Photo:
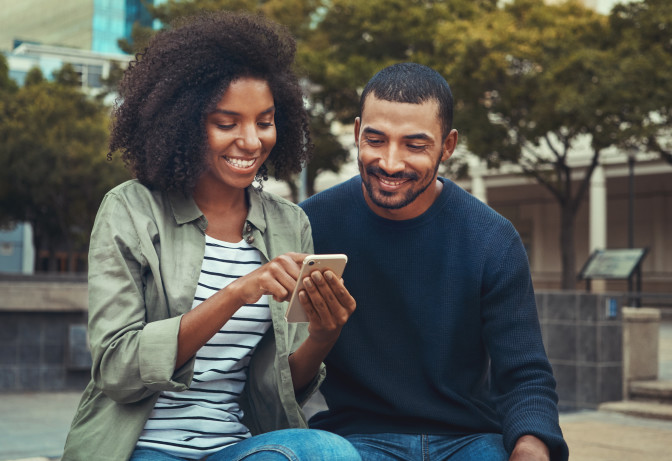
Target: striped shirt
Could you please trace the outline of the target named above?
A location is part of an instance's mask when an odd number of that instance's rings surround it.
[[[251,436],[248,430],[241,422],[242,412],[237,401],[245,384],[248,365],[255,347],[272,324],[267,296],[263,296],[256,303],[242,306],[224,326],[196,354],[193,380],[189,389],[183,392],[162,392],[138,440],[137,447],[156,449],[182,458],[199,459],[216,452],[226,446]],[[205,255],[192,309],[236,279],[261,266],[260,253],[244,241],[233,243],[220,241],[206,235]]]

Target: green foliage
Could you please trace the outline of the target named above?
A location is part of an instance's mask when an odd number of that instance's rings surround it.
[[[107,130],[108,120],[106,108],[88,99],[77,87],[56,82],[34,81],[31,85],[21,88],[0,110],[0,224],[27,220],[33,225],[36,247],[52,249],[60,242],[70,251],[86,249],[96,211],[105,192],[128,177],[123,166],[106,161]],[[67,69],[58,75],[71,75]]]
[[[0,97],[4,94],[8,93],[12,93],[17,90],[17,86],[15,82],[9,77],[9,69],[7,61],[4,55],[0,53]]]
[[[608,102],[611,113],[611,123],[618,128],[618,142],[622,147],[659,152],[663,158],[672,164],[672,3],[665,0],[645,0],[645,1],[616,5],[609,18],[611,28],[610,43],[619,60],[619,71],[610,76],[615,90]]]
[[[59,84],[65,86],[75,88],[81,87],[81,76],[74,68],[70,63],[66,63],[58,70],[53,73],[54,80]]]
[[[28,72],[25,78],[24,85],[27,87],[34,85],[39,84],[45,81],[44,75],[39,67],[32,67]]]
[[[434,67],[447,78],[455,94],[455,126],[460,132],[461,143],[495,167],[505,162],[516,162],[556,197],[562,214],[563,238],[562,244],[565,286],[573,286],[573,242],[564,236],[572,234],[573,221],[601,152],[609,146],[655,151],[672,162],[672,127],[672,3],[668,0],[643,0],[617,5],[609,16],[598,14],[574,0],[546,4],[543,0],[516,0],[502,4],[496,0],[200,0],[170,0],[149,10],[167,27],[176,19],[204,10],[248,11],[266,16],[286,25],[298,39],[297,67],[306,78],[316,154],[308,169],[309,190],[320,171],[336,171],[348,155],[329,129],[334,120],[350,124],[357,114],[359,95],[367,80],[383,66],[402,61],[414,61]],[[590,139],[593,159],[582,181],[573,181],[570,159],[580,139]],[[136,26],[130,41],[119,44],[129,53],[141,52],[155,31]],[[0,58],[0,95],[12,87]],[[72,73],[62,69],[57,79],[65,84],[72,81]],[[39,135],[28,129],[23,137],[25,143]],[[108,82],[112,88],[120,77],[119,73]],[[32,86],[43,88],[38,78]],[[9,129],[2,123],[0,134]]]

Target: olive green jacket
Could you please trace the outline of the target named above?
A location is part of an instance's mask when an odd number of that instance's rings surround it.
[[[89,334],[92,357],[92,379],[84,392],[66,442],[62,461],[128,460],[161,391],[183,391],[189,387],[193,374],[193,358],[176,371],[177,337],[181,316],[191,309],[204,255],[206,219],[192,199],[181,194],[151,191],[133,179],[117,187],[106,194],[98,213],[91,237],[89,257]],[[245,415],[243,421],[253,434],[291,427],[306,427],[305,417],[300,407],[315,390],[324,377],[324,365],[312,384],[302,395],[295,396],[287,357],[308,337],[307,324],[288,324],[284,317],[286,303],[278,303],[269,297],[273,325],[259,343],[250,363],[247,383],[240,402]],[[313,248],[309,221],[301,209],[287,200],[249,187],[247,191],[250,206],[243,234],[245,240],[260,251],[262,263],[289,251],[311,253]]]

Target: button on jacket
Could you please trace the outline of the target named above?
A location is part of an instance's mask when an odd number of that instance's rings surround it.
[[[189,387],[193,374],[194,358],[175,371],[177,338],[181,316],[191,309],[204,255],[206,219],[190,196],[150,190],[135,180],[128,181],[108,192],[100,207],[91,237],[89,256],[89,335],[93,361],[91,381],[85,390],[66,442],[63,460],[105,460],[116,461],[128,459],[161,391],[183,391]],[[247,383],[241,398],[241,407],[245,413],[243,421],[253,434],[291,427],[306,427],[306,421],[300,406],[314,391],[324,377],[324,366],[309,388],[300,395],[295,395],[287,357],[308,337],[307,324],[287,323],[284,318],[286,303],[279,303],[269,297],[273,326],[260,342],[250,363]],[[248,187],[249,210],[242,237],[261,252],[262,264],[286,252],[313,253],[311,231],[307,216],[295,205],[279,197]]]

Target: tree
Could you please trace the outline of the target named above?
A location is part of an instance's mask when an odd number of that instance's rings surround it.
[[[618,73],[619,59],[609,42],[610,30],[607,18],[573,1],[547,6],[540,0],[517,0],[501,9],[485,15],[476,23],[455,24],[438,34],[444,48],[456,50],[457,59],[445,61],[444,71],[456,85],[459,125],[466,138],[469,150],[486,159],[492,167],[505,162],[516,162],[526,174],[534,178],[552,194],[559,206],[561,226],[560,237],[563,289],[576,288],[576,266],[574,236],[575,217],[588,189],[591,176],[605,148],[619,143],[620,129],[613,119],[619,110],[614,75]],[[582,141],[588,139],[591,153],[582,175],[577,174],[573,158]]]
[[[455,124],[470,150],[488,161],[490,167],[513,161],[551,193],[558,203],[561,220],[562,287],[575,288],[574,221],[602,152],[609,146],[655,151],[672,161],[670,114],[672,91],[672,4],[666,0],[644,0],[616,6],[609,17],[598,14],[574,0],[547,5],[541,0],[515,0],[498,7],[498,0],[367,0],[292,0],[290,6],[303,15],[294,14],[281,0],[197,0],[189,2],[172,0],[156,8],[156,17],[167,23],[173,18],[202,9],[246,9],[287,23],[299,39],[298,62],[309,78],[311,111],[319,127],[328,127],[335,121],[350,123],[357,112],[359,95],[365,82],[380,68],[399,61],[414,61],[431,66],[446,76],[455,93]],[[578,175],[572,160],[580,142],[588,139],[591,153],[582,175]]]
[[[30,85],[19,89],[0,109],[0,223],[28,221],[33,225],[35,249],[48,249],[50,256],[50,270],[54,269],[54,251],[63,246],[71,256],[70,270],[75,269],[71,258],[77,250],[85,251],[96,211],[105,192],[129,176],[120,164],[106,161],[108,116],[106,107],[88,99],[77,87],[55,82],[39,81],[33,76]],[[58,75],[71,75],[67,68]]]
[[[609,18],[611,29],[610,43],[619,57],[620,62],[619,71],[612,76],[616,94],[612,101],[614,106],[612,123],[620,128],[619,145],[627,149],[634,149],[659,153],[667,162],[672,164],[672,3],[665,0],[646,0],[642,1],[616,5]]]
[[[15,82],[10,78],[9,73],[9,67],[6,59],[4,55],[0,54],[0,96],[13,93],[17,90],[17,86]]]
[[[497,0],[470,1],[466,0],[433,1],[429,0],[372,0],[365,2],[358,0],[333,0],[306,40],[299,56],[302,66],[306,68],[315,87],[312,98],[335,119],[345,123],[351,123],[357,114],[361,90],[374,73],[388,65],[404,61],[412,61],[435,67],[440,66],[450,50],[444,50],[437,40],[442,25],[463,21],[478,21],[481,15],[496,9]]]

